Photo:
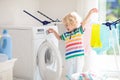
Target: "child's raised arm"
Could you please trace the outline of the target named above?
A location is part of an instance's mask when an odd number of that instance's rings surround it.
[[[92,13],[97,13],[99,11],[95,8],[94,8],[90,10],[84,20],[83,20],[81,24],[82,24],[83,30],[85,25],[87,23],[88,23],[90,17]]]

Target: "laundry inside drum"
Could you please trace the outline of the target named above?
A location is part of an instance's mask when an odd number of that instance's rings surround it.
[[[53,57],[52,50],[49,48],[48,47],[45,53],[45,64],[49,66],[50,65],[53,63]]]

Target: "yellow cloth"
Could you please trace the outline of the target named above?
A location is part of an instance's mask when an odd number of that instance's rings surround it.
[[[102,44],[100,38],[100,24],[92,24],[92,31],[91,36],[91,40],[90,44],[92,48],[101,48],[102,46]]]

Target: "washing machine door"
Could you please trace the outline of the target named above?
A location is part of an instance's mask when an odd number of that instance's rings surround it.
[[[43,80],[60,80],[60,79],[62,72],[62,59],[61,55],[59,51],[54,44],[53,45],[50,41],[46,40],[46,42],[45,40],[39,48],[38,53],[38,59],[37,57],[39,72],[40,72],[40,76],[42,79]]]

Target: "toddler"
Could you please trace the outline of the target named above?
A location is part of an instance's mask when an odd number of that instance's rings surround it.
[[[82,66],[83,64],[82,59],[83,61],[82,57],[84,54],[83,38],[83,34],[85,30],[85,26],[87,22],[88,23],[89,20],[92,13],[96,13],[98,11],[96,10],[98,9],[95,8],[91,9],[85,18],[82,22],[80,22],[80,18],[76,12],[72,12],[68,14],[64,17],[62,21],[65,26],[65,27],[67,31],[68,32],[66,32],[61,35],[58,34],[55,30],[50,28],[49,30],[48,28],[48,32],[50,33],[54,33],[54,34],[58,40],[62,40],[65,41],[65,46],[66,50],[65,57],[66,61],[67,75],[66,75],[68,79],[71,79],[71,75],[77,72],[80,72],[78,73],[82,72]]]

